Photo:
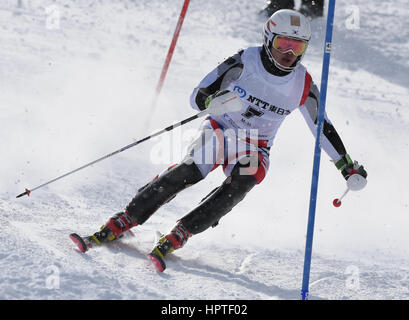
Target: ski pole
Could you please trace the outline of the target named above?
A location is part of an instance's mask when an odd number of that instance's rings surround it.
[[[333,200],[333,205],[336,207],[340,207],[342,203],[341,201],[349,191],[350,190],[349,186],[340,198],[337,198]]]
[[[24,192],[16,196],[16,199],[25,195],[29,196],[31,192],[32,192],[43,187],[63,178],[83,169],[99,162],[113,156],[126,150],[148,140],[157,136],[165,132],[173,130],[175,128],[185,124],[193,120],[203,116],[209,112],[202,111],[195,115],[177,123],[167,127],[148,136],[144,138],[132,143],[125,146],[117,150],[102,157],[84,165],[76,169],[69,172],[49,181],[38,186],[30,190],[26,188]]]
[[[347,188],[343,195],[338,199],[339,198],[334,199],[333,204],[336,208],[337,207],[341,206],[341,201],[344,196],[351,190],[353,191],[357,191],[361,190],[366,186],[367,182],[366,178],[358,174],[352,174],[348,179],[346,183],[347,183]]]
[[[150,135],[137,141],[127,145],[117,150],[91,162],[60,176],[31,189],[26,188],[24,192],[16,196],[16,199],[25,195],[29,196],[31,192],[41,188],[54,182],[70,175],[83,169],[99,162],[113,156],[139,144],[157,136],[165,132],[170,131],[191,121],[204,116],[208,114],[218,115],[223,114],[229,112],[239,111],[242,107],[241,99],[235,93],[231,92],[230,93],[220,96],[212,100],[208,108],[192,116],[174,124],[169,126]]]

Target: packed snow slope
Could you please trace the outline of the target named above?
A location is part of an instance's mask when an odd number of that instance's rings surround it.
[[[0,299],[299,299],[301,285],[313,158],[314,140],[299,112],[295,112],[284,122],[271,151],[271,165],[267,177],[214,228],[191,238],[186,246],[170,256],[165,274],[156,275],[145,256],[154,244],[156,231],[167,232],[212,189],[225,179],[220,169],[212,172],[206,180],[186,190],[162,208],[145,224],[134,229],[135,236],[81,255],[67,236],[72,232],[86,235],[96,231],[110,216],[124,208],[140,187],[170,165],[180,161],[201,120],[138,146],[32,193],[30,197],[14,198],[26,188],[32,188],[143,137],[155,130],[195,114],[189,106],[189,95],[201,79],[220,62],[241,48],[260,44],[263,19],[257,15],[265,0],[192,0],[189,7],[162,93],[155,108],[150,107],[154,92],[183,2],[172,0],[136,1],[2,0],[0,6],[0,155]],[[332,201],[346,190],[345,181],[326,154],[322,153],[310,287],[310,299],[409,299],[408,237],[409,217],[408,198],[409,164],[409,64],[407,59],[409,31],[409,5],[407,1],[347,1],[337,2],[327,100],[327,112],[352,158],[363,164],[368,172],[368,185],[364,190],[347,194],[340,209],[332,207]],[[303,62],[319,86],[326,18],[312,21],[313,37]]]

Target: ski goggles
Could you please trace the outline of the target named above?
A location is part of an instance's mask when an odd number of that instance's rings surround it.
[[[291,51],[294,55],[299,56],[305,53],[306,50],[308,45],[307,41],[303,40],[296,39],[284,36],[276,36],[273,40],[272,46],[276,49],[282,53],[290,52]]]

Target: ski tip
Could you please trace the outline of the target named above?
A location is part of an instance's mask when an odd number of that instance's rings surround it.
[[[88,248],[84,241],[78,234],[74,233],[73,233],[69,235],[70,238],[77,246],[80,251],[80,252],[85,253],[88,249]]]
[[[147,254],[147,257],[155,268],[158,273],[163,273],[166,268],[164,261],[155,255],[151,253],[152,254]]]
[[[133,233],[131,230],[129,230],[127,231],[127,232],[131,237],[135,237],[134,231]]]
[[[162,232],[158,231],[156,231],[154,237],[154,244],[155,246],[164,235]]]

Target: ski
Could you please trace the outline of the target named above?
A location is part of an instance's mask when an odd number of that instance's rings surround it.
[[[92,242],[92,236],[82,237],[75,233],[73,233],[69,235],[70,238],[78,248],[80,252],[84,253],[89,250],[88,249],[93,247]]]
[[[82,253],[85,253],[89,248],[93,248],[95,246],[100,246],[106,243],[110,243],[111,241],[116,240],[121,238],[125,235],[123,234],[118,237],[112,236],[112,235],[107,239],[110,241],[101,241],[97,238],[95,234],[94,235],[82,237],[76,233],[71,233],[69,236],[70,238]],[[133,232],[129,230],[126,233],[132,236],[134,236]]]
[[[155,246],[152,251],[148,254],[147,253],[147,257],[158,273],[163,273],[166,268],[166,264],[164,259],[167,254],[173,252],[173,248],[162,232],[156,231],[155,236]]]
[[[165,268],[166,270],[166,265],[164,260],[163,257],[156,252],[155,251],[156,247],[151,253],[147,254],[147,258],[149,259],[151,263],[154,267],[157,272],[160,273],[164,272]]]
[[[94,235],[82,237],[76,233],[70,233],[69,237],[77,247],[80,252],[84,253],[95,246],[99,246],[110,242],[103,242],[99,241],[97,237]],[[146,256],[153,266],[158,273],[162,273],[166,268],[166,266],[162,252],[155,246],[151,253],[147,254]],[[135,235],[128,229],[128,233],[133,236]],[[122,238],[122,235],[118,238],[113,238],[111,241]],[[160,240],[157,241],[160,243]]]

